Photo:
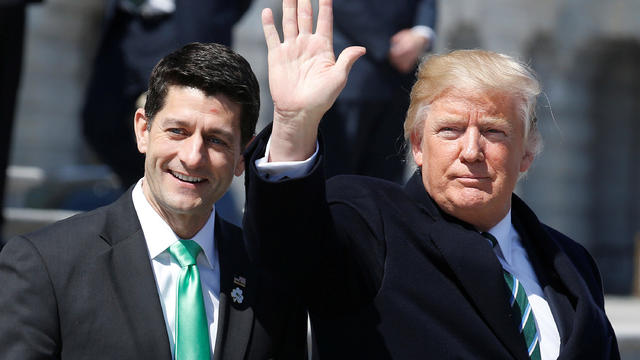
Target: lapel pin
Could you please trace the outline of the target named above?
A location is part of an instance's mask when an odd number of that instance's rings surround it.
[[[234,284],[235,284],[242,287],[246,287],[246,278],[245,278],[241,276],[234,276]]]
[[[237,287],[233,289],[231,293],[231,296],[234,302],[241,304],[242,303],[244,298],[242,289],[241,289]]]

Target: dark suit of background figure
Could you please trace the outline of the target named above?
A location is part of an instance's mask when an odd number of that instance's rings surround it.
[[[3,289],[0,294],[0,360],[53,359],[171,359],[170,347],[162,309],[144,236],[128,190],[116,203],[69,219],[29,235],[13,238],[0,253],[0,277]],[[304,357],[306,336],[306,314],[287,290],[286,286],[262,271],[257,271],[248,260],[240,229],[216,217],[215,236],[220,262],[220,293],[219,314],[215,315],[218,328],[214,359],[265,359],[269,358],[300,359]],[[230,291],[237,286],[233,279],[239,276],[245,278],[244,301],[240,304],[231,300]]]
[[[139,15],[132,15],[120,9],[116,0],[108,0],[102,38],[96,56],[82,114],[84,132],[88,142],[102,161],[109,165],[119,177],[124,188],[134,184],[142,175],[144,158],[137,150],[134,138],[131,131],[136,100],[147,89],[149,76],[154,65],[166,54],[190,42],[214,42],[230,46],[232,27],[242,16],[250,4],[250,0],[177,0],[175,12],[171,14],[144,18]]]
[[[14,120],[16,104],[22,65],[24,36],[25,28],[26,5],[39,0],[3,0],[0,4],[0,124],[3,128],[0,132],[0,249],[2,245],[2,225],[4,220],[2,213],[6,175],[6,169],[9,162],[11,146],[11,138]]]
[[[414,175],[404,187],[379,179],[357,176],[339,176],[326,183],[322,171],[323,157],[307,177],[273,183],[265,182],[256,174],[254,159],[263,156],[268,135],[263,133],[253,143],[249,154],[254,156],[245,174],[248,200],[244,226],[245,233],[261,241],[252,243],[252,256],[262,257],[265,264],[287,275],[308,306],[317,352],[322,359],[529,359],[522,335],[518,332],[516,320],[509,315],[508,292],[502,273],[502,268],[487,240],[468,225],[443,213],[426,192],[420,174]],[[513,194],[512,222],[520,235],[550,306],[561,340],[560,359],[619,359],[615,335],[604,311],[602,286],[597,266],[584,248],[565,236],[541,223],[523,201]]]
[[[327,177],[339,174],[356,174],[380,177],[398,182],[402,180],[404,155],[402,151],[402,126],[409,103],[409,93],[415,78],[413,72],[402,74],[392,67],[388,59],[391,37],[400,30],[420,25],[425,25],[435,30],[436,12],[436,0],[335,0],[333,4],[334,22],[334,53],[339,54],[346,46],[358,45],[366,47],[367,53],[355,63],[350,73],[346,86],[333,106],[324,117],[320,127],[326,136]]]

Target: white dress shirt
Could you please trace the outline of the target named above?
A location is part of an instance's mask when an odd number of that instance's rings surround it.
[[[182,269],[176,260],[169,254],[168,249],[171,245],[180,239],[150,204],[143,193],[142,184],[144,179],[140,179],[134,188],[132,194],[133,203],[142,228],[148,249],[168,333],[172,356],[174,356],[175,342],[175,321],[177,290],[177,285]],[[206,224],[192,239],[199,244],[203,251],[198,256],[196,260],[200,276],[210,337],[211,353],[213,355],[218,325],[217,319],[219,311],[220,277],[220,270],[219,259],[214,234],[215,205]],[[294,178],[305,176],[316,160],[318,149],[316,144],[316,151],[307,161],[300,161],[269,163],[264,158],[255,162],[259,172],[272,181],[276,181],[285,177]]]
[[[498,240],[499,247],[495,247],[494,251],[503,268],[517,278],[523,286],[526,293],[534,315],[540,339],[541,358],[544,360],[556,359],[559,355],[560,343],[560,336],[554,319],[544,293],[539,284],[537,277],[529,260],[528,255],[521,242],[520,237],[516,230],[513,226],[511,220],[511,211],[509,211],[505,218],[488,231]]]
[[[172,356],[174,356],[175,342],[175,325],[177,286],[182,268],[167,250],[174,243],[180,239],[152,207],[142,192],[142,178],[136,185],[132,193],[133,203],[142,228],[148,249],[161,303],[171,349]],[[203,251],[198,256],[196,260],[199,271],[210,338],[211,354],[213,354],[217,334],[220,285],[220,274],[218,253],[215,245],[214,230],[215,206],[206,224],[192,239],[199,244]]]
[[[286,178],[299,178],[305,176],[311,169],[314,164],[315,164],[319,149],[319,145],[317,141],[314,153],[307,159],[302,161],[291,161],[269,162],[268,157],[270,153],[270,148],[271,138],[269,138],[265,150],[265,155],[255,161],[256,168],[260,176],[267,181],[274,182]]]

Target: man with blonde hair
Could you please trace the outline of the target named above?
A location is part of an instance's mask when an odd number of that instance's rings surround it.
[[[419,69],[404,130],[417,170],[404,187],[379,179],[357,176],[338,176],[325,183],[323,171],[323,140],[318,135],[318,123],[344,85],[351,64],[366,51],[360,47],[349,47],[335,60],[331,45],[331,0],[320,0],[317,33],[312,33],[311,8],[307,0],[283,1],[283,43],[279,39],[270,10],[263,13],[263,26],[268,46],[270,77],[282,80],[269,83],[275,106],[273,126],[259,135],[248,150],[247,203],[244,226],[249,236],[252,256],[281,276],[308,306],[314,338],[314,353],[325,359],[618,359],[619,355],[615,335],[605,313],[601,280],[595,262],[581,245],[542,223],[513,191],[520,176],[528,170],[541,146],[534,111],[539,84],[527,66],[505,55],[480,50],[460,51],[430,57]],[[313,163],[310,173],[296,179],[275,177],[262,165],[284,161]]]

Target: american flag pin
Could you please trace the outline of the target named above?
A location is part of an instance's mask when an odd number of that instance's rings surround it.
[[[245,278],[241,276],[234,276],[234,284],[235,284],[242,287],[246,287],[246,278]]]

